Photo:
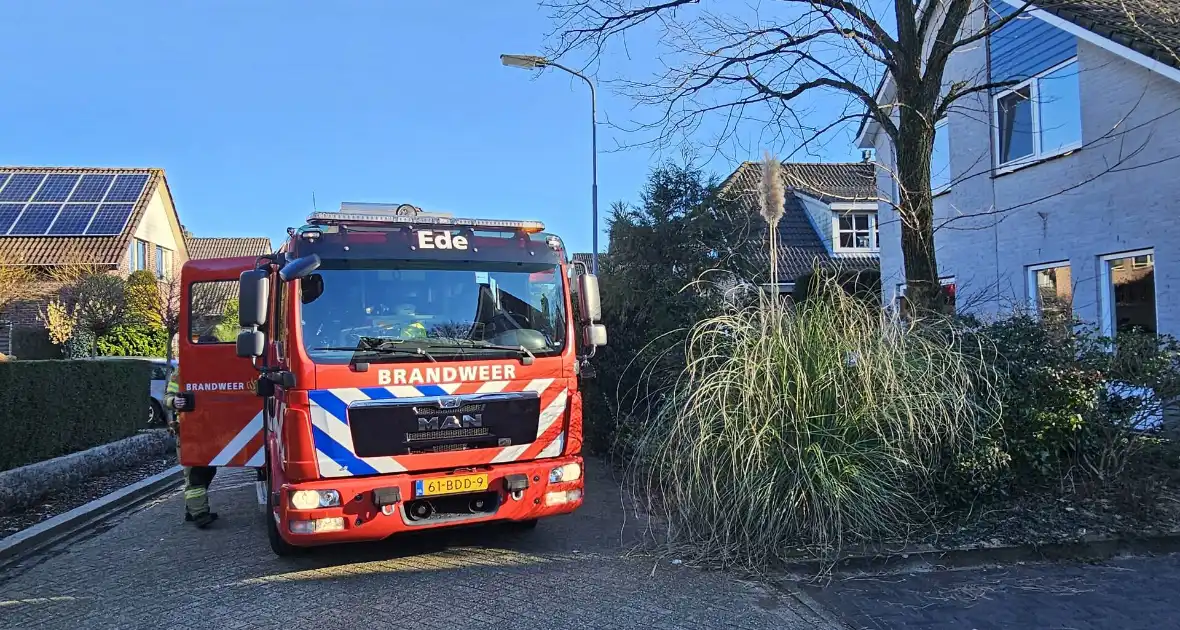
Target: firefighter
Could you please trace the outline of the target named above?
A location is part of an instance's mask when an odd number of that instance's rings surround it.
[[[216,467],[194,466],[186,466],[183,470],[185,481],[185,521],[194,523],[196,527],[203,529],[212,524],[218,517],[217,513],[209,511],[208,489],[216,473]],[[175,368],[168,383],[165,398],[165,407],[169,410],[170,416],[169,427],[176,439],[177,456],[179,461],[181,451],[180,434],[180,413],[184,411],[183,404],[184,399],[176,397],[179,392],[178,378],[179,368]],[[183,407],[178,410],[177,405]]]
[[[395,310],[395,318],[400,321],[409,321],[401,330],[399,337],[406,340],[417,339],[423,339],[427,337],[427,330],[424,324],[416,314],[416,307],[412,304],[404,303],[398,305]]]

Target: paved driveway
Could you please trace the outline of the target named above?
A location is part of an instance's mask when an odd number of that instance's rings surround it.
[[[0,576],[0,628],[42,630],[89,628],[269,628],[300,629],[396,627],[436,630],[455,628],[641,628],[648,630],[679,628],[793,629],[830,627],[792,599],[718,573],[708,573],[647,559],[622,557],[621,529],[623,518],[617,489],[596,462],[589,463],[587,504],[577,513],[543,522],[533,533],[513,533],[497,527],[320,550],[308,557],[279,560],[269,550],[249,471],[224,470],[213,486],[212,502],[222,517],[215,528],[203,532],[184,526],[178,493],[102,527],[84,538]]]

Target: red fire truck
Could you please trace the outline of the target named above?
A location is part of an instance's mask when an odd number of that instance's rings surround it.
[[[398,532],[497,521],[533,527],[539,518],[573,512],[584,498],[580,382],[588,374],[585,359],[607,340],[601,323],[597,281],[580,263],[569,263],[562,240],[538,222],[469,219],[426,213],[411,205],[343,204],[339,212],[314,212],[301,228],[288,228],[288,238],[278,252],[266,256],[191,260],[182,267],[180,386],[186,410],[180,424],[182,465],[256,468],[272,551],[280,555],[323,544],[382,539]],[[229,303],[238,295],[238,325],[219,335],[208,334],[210,304]],[[575,328],[570,284],[576,278],[580,325]]]

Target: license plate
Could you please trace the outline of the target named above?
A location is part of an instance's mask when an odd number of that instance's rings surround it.
[[[488,474],[476,474],[474,475],[456,475],[418,480],[414,482],[414,497],[434,496],[484,491],[488,490]]]

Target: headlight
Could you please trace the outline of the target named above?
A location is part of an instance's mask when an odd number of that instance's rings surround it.
[[[320,508],[334,507],[340,505],[340,496],[337,490],[300,490],[291,492],[290,497],[290,503],[295,509],[304,510],[310,510]]]
[[[578,480],[581,475],[581,469],[579,464],[575,463],[571,463],[551,469],[549,476],[549,483],[552,484],[564,482],[570,482]]]

